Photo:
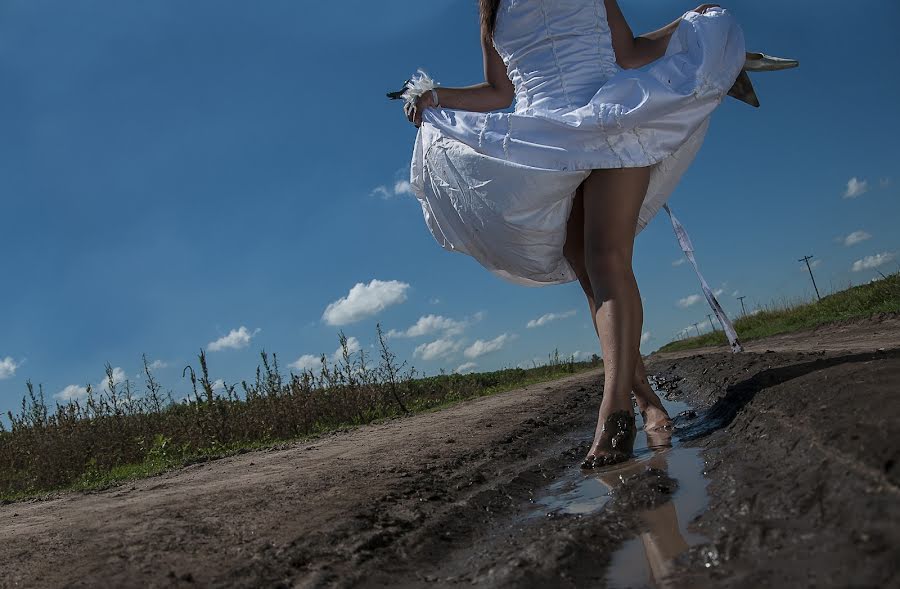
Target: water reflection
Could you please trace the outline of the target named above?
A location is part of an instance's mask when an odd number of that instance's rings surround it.
[[[639,513],[643,530],[637,539],[630,542],[614,555],[609,578],[610,586],[623,587],[645,586],[664,587],[664,579],[671,570],[673,559],[688,548],[689,544],[682,534],[676,505],[670,500],[658,506]],[[614,470],[598,473],[596,477],[607,489],[609,495],[615,495],[617,488],[631,476],[640,474],[650,467],[664,473],[669,473],[669,458],[672,452],[672,431],[648,433],[646,450],[651,453],[642,460],[627,463]]]
[[[645,433],[639,420],[633,460],[587,472],[576,466],[570,469],[535,498],[538,507],[533,516],[542,517],[564,514],[586,515],[603,509],[623,488],[623,481],[648,469],[654,469],[677,481],[677,488],[664,503],[640,512],[642,531],[639,536],[627,542],[613,554],[607,578],[608,586],[617,588],[666,587],[664,579],[671,569],[673,559],[690,546],[705,541],[704,537],[687,530],[687,524],[706,509],[707,499],[703,461],[698,448],[684,448],[679,442],[679,432],[690,425],[695,416],[688,405],[663,398],[663,403],[670,415],[676,416],[676,431]]]
[[[677,415],[675,432],[648,433],[642,452],[634,463],[623,465],[623,470],[639,471],[648,467],[660,470],[678,482],[678,488],[665,503],[639,513],[644,528],[638,537],[625,543],[613,556],[608,572],[607,581],[609,587],[620,588],[654,587],[663,588],[671,586],[666,580],[673,567],[674,559],[691,546],[708,540],[703,536],[688,530],[687,525],[705,510],[708,502],[704,464],[699,448],[685,448],[679,443],[681,431],[690,426],[696,414],[684,403],[663,399],[663,403],[670,415]],[[624,478],[605,473],[598,473],[601,483],[612,493]]]

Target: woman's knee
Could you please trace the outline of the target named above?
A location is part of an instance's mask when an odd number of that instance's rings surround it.
[[[586,268],[592,289],[593,297],[598,304],[611,298],[618,298],[623,293],[629,290],[634,279],[630,259],[624,251],[612,249],[607,249],[590,254],[590,250],[586,251]]]
[[[626,275],[632,270],[631,265],[631,249],[626,245],[617,246],[603,245],[588,246],[585,250],[585,266],[589,274],[615,276]]]

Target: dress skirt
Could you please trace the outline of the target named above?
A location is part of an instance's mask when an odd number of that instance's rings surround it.
[[[411,188],[421,205],[427,226],[441,248],[469,255],[499,277],[520,285],[539,286],[576,281],[575,274],[563,255],[567,222],[577,188],[594,169],[652,167],[650,184],[640,210],[635,233],[639,233],[659,211],[665,203],[702,145],[712,112],[721,102],[744,66],[745,50],[743,31],[728,10],[718,8],[684,14],[672,36],[664,56],[642,68],[625,70],[617,66],[603,0],[501,0],[493,40],[516,90],[515,112],[478,113],[444,108],[426,108],[415,142],[410,169]],[[741,349],[733,328],[698,271],[703,290],[731,340],[733,351]],[[672,216],[679,243],[696,270],[692,247],[686,233]]]

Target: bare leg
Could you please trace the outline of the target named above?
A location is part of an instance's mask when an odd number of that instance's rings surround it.
[[[577,190],[567,225],[567,231],[564,255],[572,267],[585,294],[589,307],[596,335],[600,338],[596,320],[597,310],[594,298],[594,293],[584,263],[584,228],[583,185]],[[644,363],[638,351],[632,388],[638,408],[642,415],[645,429],[651,430],[664,428],[671,425],[671,419],[663,407],[659,398],[652,389],[649,384]],[[633,252],[633,239],[632,248],[629,252],[629,259]]]
[[[631,265],[637,216],[649,183],[650,168],[625,168],[593,171],[583,184],[584,230],[584,253],[585,267],[597,308],[595,315],[604,356],[604,393],[600,408],[594,442],[587,456],[588,465],[606,464],[626,460],[630,457],[634,438],[634,416],[631,401],[631,394],[639,351],[639,342],[643,317],[640,296]]]

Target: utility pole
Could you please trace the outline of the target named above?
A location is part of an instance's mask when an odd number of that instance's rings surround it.
[[[744,306],[743,300],[745,297],[746,296],[744,296],[737,297],[740,302],[741,302],[742,310],[742,312],[745,317],[746,313]]]
[[[822,300],[821,299],[810,267],[809,260],[814,256],[808,255],[798,260],[806,263],[808,270],[809,271],[818,300]]]
[[[698,323],[694,323],[693,325],[697,331],[699,337],[701,335],[698,327]]]
[[[711,314],[707,314],[708,320],[710,324],[712,331],[715,332],[716,330],[711,318]]]

